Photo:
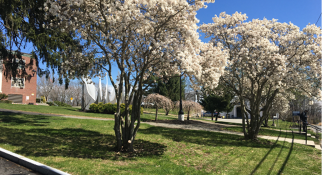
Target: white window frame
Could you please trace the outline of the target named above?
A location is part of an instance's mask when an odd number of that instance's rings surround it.
[[[24,65],[19,64],[19,59],[17,58],[13,58],[16,63],[18,63],[18,67],[16,68],[21,69],[25,68],[26,62],[26,60],[24,59],[21,60],[24,62]]]
[[[12,76],[11,78],[11,87],[25,88],[25,78],[16,78],[18,81],[22,79],[23,81],[23,86],[21,86],[17,83],[19,82],[15,82],[13,85],[14,78]]]

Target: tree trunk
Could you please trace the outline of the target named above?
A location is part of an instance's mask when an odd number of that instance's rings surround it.
[[[155,117],[155,121],[157,121],[158,111],[158,107],[156,105],[156,112]]]
[[[119,118],[120,118],[117,113],[114,114],[115,122],[114,128],[116,139],[116,151],[121,151],[122,147],[122,136],[120,130],[120,125]]]
[[[188,122],[189,120],[189,116],[190,110],[188,110],[187,119]]]
[[[268,118],[264,119],[264,125],[263,123],[264,127],[268,127]]]
[[[211,118],[213,122],[214,113],[213,115],[213,111],[211,117]]]
[[[123,72],[121,72],[120,80],[117,94],[117,108],[115,116],[115,123],[114,128],[116,139],[116,151],[122,151],[123,141],[124,143],[124,138],[122,134],[125,134],[120,132],[122,131],[123,133],[122,119],[120,112],[121,96],[123,87],[123,83],[120,82],[123,82]]]

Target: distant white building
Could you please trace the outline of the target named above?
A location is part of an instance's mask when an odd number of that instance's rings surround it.
[[[202,98],[202,92],[199,90],[194,90],[196,91],[191,91],[185,92],[185,100],[193,101],[195,102],[199,102]]]

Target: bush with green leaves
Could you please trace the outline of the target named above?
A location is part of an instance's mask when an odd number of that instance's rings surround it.
[[[52,102],[45,102],[50,106],[54,106],[56,105]]]
[[[89,108],[90,111],[97,113],[98,111],[98,104],[92,103]]]
[[[109,114],[114,114],[116,112],[117,106],[116,104],[106,103],[108,104],[104,104],[104,113]]]
[[[12,104],[13,102],[9,100],[1,100],[0,103],[3,103]]]
[[[61,107],[72,107],[72,106],[62,102],[58,101],[54,101],[54,103]]]
[[[108,103],[106,104],[100,103],[98,104],[92,103],[89,108],[90,111],[97,113],[113,114],[115,113],[117,109],[117,105],[115,104]],[[120,112],[123,113],[124,113],[125,109],[125,105],[123,102],[120,106]],[[130,105],[129,108],[129,114],[131,114],[132,110],[132,105]],[[141,116],[143,113],[143,107],[141,107]]]
[[[0,100],[8,98],[8,95],[4,94],[5,93],[0,93]]]

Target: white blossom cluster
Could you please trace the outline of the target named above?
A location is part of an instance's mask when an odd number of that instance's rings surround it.
[[[288,95],[282,94],[277,94],[273,101],[272,105],[271,110],[273,114],[278,113],[281,115],[284,115],[289,111],[290,107],[289,102]]]
[[[197,0],[193,1],[179,0],[127,0],[123,1],[117,0],[48,0],[45,4],[45,9],[48,13],[57,17],[58,21],[54,21],[52,25],[58,26],[64,31],[76,31],[79,37],[82,41],[86,41],[84,45],[83,55],[75,54],[71,58],[66,60],[63,64],[61,73],[65,73],[71,76],[76,76],[89,70],[92,72],[92,75],[98,74],[99,70],[106,69],[109,73],[114,66],[121,71],[121,75],[127,80],[134,82],[141,78],[146,81],[152,74],[158,77],[166,75],[170,76],[182,72],[193,80],[196,88],[198,83],[206,84],[210,87],[215,87],[227,63],[227,51],[220,45],[214,47],[210,44],[204,43],[199,39],[198,28],[197,24],[199,21],[196,17],[196,11],[202,8],[206,8],[205,3],[211,3],[215,0]],[[111,79],[113,85],[113,79]]]
[[[310,96],[321,98],[321,55],[322,51],[321,42],[321,28],[314,25],[308,25],[301,31],[298,27],[291,23],[279,23],[276,19],[268,20],[264,18],[263,20],[256,19],[246,22],[247,16],[237,12],[233,15],[229,15],[224,12],[218,16],[214,16],[212,24],[203,24],[200,29],[207,37],[211,37],[211,42],[216,46],[222,46],[228,50],[228,57],[227,66],[223,77],[223,81],[231,86],[240,97],[245,97],[249,98],[259,95],[267,98],[275,92],[282,93],[292,89],[303,92]]]

